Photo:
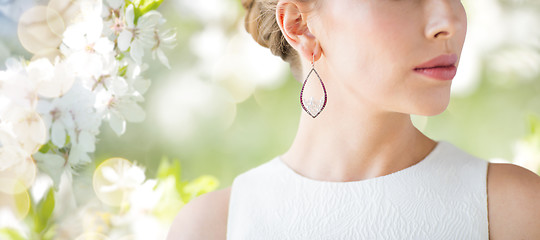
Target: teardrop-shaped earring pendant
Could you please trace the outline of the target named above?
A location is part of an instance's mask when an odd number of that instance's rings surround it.
[[[324,83],[323,82],[318,73],[315,69],[316,68],[312,67],[303,84],[300,96],[300,100],[302,107],[308,114],[314,118],[318,116],[322,111],[326,105],[327,101],[327,94]],[[306,85],[311,74],[313,74],[313,73],[316,75],[319,80],[320,84],[321,83],[324,94],[325,95],[318,100],[320,101],[315,101],[313,97],[309,97],[311,98],[306,102],[304,102],[303,93],[304,93],[304,89]]]

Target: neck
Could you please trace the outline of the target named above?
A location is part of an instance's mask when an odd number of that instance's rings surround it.
[[[436,142],[430,139],[423,134],[413,125],[409,114],[377,111],[365,104],[342,102],[338,96],[330,96],[327,106],[321,114],[315,119],[303,111],[296,137],[290,149],[281,156],[282,160],[297,172],[309,178],[325,181],[354,181],[386,175],[413,165],[422,160],[435,147]]]

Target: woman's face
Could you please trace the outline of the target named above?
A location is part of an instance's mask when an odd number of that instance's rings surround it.
[[[314,18],[307,23],[311,31],[318,39],[324,55],[316,65],[316,69],[323,68],[324,75],[336,82],[331,83],[344,93],[350,94],[359,101],[368,102],[386,111],[400,112],[428,116],[440,114],[446,109],[449,99],[451,80],[441,80],[440,77],[453,78],[451,66],[444,69],[415,69],[420,65],[442,55],[459,58],[466,35],[466,15],[461,0],[317,0],[322,1],[315,11]],[[428,73],[438,73],[444,76],[434,77]],[[448,65],[449,63],[440,63],[437,65]],[[329,99],[333,93],[329,92]]]

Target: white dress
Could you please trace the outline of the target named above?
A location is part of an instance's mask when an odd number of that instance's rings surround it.
[[[439,141],[436,147],[423,160],[412,166],[384,176],[352,182],[334,182],[314,180],[303,176],[291,169],[278,157],[238,175],[234,180],[232,185],[229,206],[227,229],[227,240],[262,239],[304,239],[308,240],[327,239],[457,239],[461,240],[468,239],[480,240],[489,238],[486,180],[488,162],[465,152],[449,142]]]

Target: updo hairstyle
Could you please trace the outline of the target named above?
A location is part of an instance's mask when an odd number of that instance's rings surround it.
[[[291,70],[294,77],[300,82],[302,78],[302,71],[298,52],[287,42],[282,33],[277,22],[276,15],[276,7],[279,0],[242,0],[242,5],[246,11],[245,22],[245,27],[248,33],[250,33],[254,40],[262,46],[270,49],[272,53],[290,64]],[[307,2],[310,0],[295,0],[299,2]]]

